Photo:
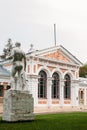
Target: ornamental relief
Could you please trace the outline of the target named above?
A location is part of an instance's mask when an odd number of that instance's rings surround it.
[[[74,76],[75,76],[75,71],[71,70]]]
[[[60,52],[56,51],[58,52],[54,52],[49,54],[44,55],[44,57],[49,58],[51,58],[57,60],[68,62],[69,62],[71,61]]]
[[[40,64],[38,64],[38,69],[41,67],[43,66]]]
[[[68,70],[66,69],[62,69],[61,67],[61,71],[64,73]]]
[[[5,67],[13,66],[11,65],[13,64],[8,63],[3,65]]]
[[[56,68],[51,66],[46,66],[48,67],[50,71],[54,71],[52,70]]]

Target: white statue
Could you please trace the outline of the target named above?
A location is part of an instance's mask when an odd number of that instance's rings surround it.
[[[15,42],[15,48],[12,49],[12,52],[9,58],[7,59],[12,59],[13,61],[12,60],[13,66],[12,64],[11,78],[11,88],[17,90],[24,90],[24,89],[26,85],[26,72],[25,74],[26,66],[26,58],[25,53],[21,50],[20,45],[21,47],[21,44],[17,42],[16,44]]]

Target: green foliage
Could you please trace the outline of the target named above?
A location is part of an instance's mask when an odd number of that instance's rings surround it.
[[[84,65],[80,68],[79,75],[81,77],[87,78],[87,64]]]
[[[0,120],[0,130],[87,130],[87,113],[85,112],[77,113],[78,112],[74,113],[67,113],[51,114],[37,115],[35,120],[34,121],[26,122],[22,122],[10,123],[6,123]]]

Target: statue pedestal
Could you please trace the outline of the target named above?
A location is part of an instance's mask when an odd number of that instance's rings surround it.
[[[32,94],[28,94],[30,93],[27,91],[13,90],[11,89],[7,91],[5,95],[3,101],[4,99],[3,104],[3,121],[13,122],[18,121],[23,121],[34,120],[34,116],[33,112],[34,108],[34,104]]]

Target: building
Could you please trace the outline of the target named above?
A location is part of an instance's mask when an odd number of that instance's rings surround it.
[[[66,49],[63,46],[59,45],[60,46],[56,46],[41,50],[38,50],[30,49],[29,53],[26,54],[27,60],[27,67],[26,71],[28,80],[28,89],[32,94],[34,98],[34,104],[35,112],[59,111],[64,110],[70,110],[74,109],[74,110],[86,108],[87,104],[87,80],[82,78],[79,78],[79,69],[81,65],[82,67],[82,63]],[[10,61],[5,61],[7,62],[3,62],[3,68],[8,69],[6,70],[11,70],[11,66],[12,66]],[[6,83],[8,87],[9,85],[9,78],[7,78]],[[3,77],[2,81],[6,80],[5,79],[5,77]],[[1,97],[4,95],[0,94]],[[4,85],[3,88],[5,88]],[[7,86],[6,89],[8,88]]]

